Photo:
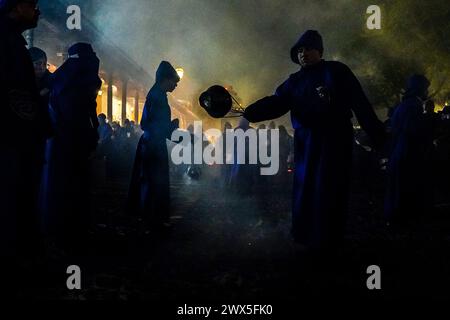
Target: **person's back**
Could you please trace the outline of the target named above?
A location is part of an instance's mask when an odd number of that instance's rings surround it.
[[[388,222],[398,225],[402,225],[408,222],[410,217],[420,217],[430,209],[432,197],[432,185],[433,123],[432,118],[427,113],[424,106],[428,93],[429,82],[423,75],[414,75],[409,79],[407,91],[403,100],[396,108],[391,121],[392,133],[391,151],[387,168],[388,180],[385,208],[385,216]]]
[[[99,61],[89,44],[79,43],[72,46],[69,50],[69,58],[54,75],[50,101],[52,117],[54,121],[55,135],[48,145],[49,162],[45,177],[46,200],[44,202],[44,209],[46,213],[46,232],[65,248],[78,249],[76,234],[86,234],[88,226],[89,214],[89,156],[96,148],[98,141],[98,119],[96,113],[96,96],[102,82],[98,76]]]
[[[240,134],[235,131],[242,131],[246,136],[249,131],[254,131],[255,136],[257,131],[250,127],[249,123],[244,117],[239,121],[239,126],[235,128],[234,151],[234,160],[230,175],[230,184],[233,192],[239,195],[247,196],[251,194],[257,178],[258,178],[258,164],[250,164],[250,139],[245,138],[244,150],[244,154],[240,154],[238,137]],[[243,163],[239,162],[244,159]]]
[[[97,130],[98,126],[98,121],[96,113],[96,99],[98,91],[101,85],[101,81],[98,75],[99,65],[99,61],[89,44],[80,44],[76,44],[69,49],[69,59],[54,73],[53,87],[50,100],[51,110],[54,114],[56,131],[59,138],[64,139],[65,144],[74,146],[89,152],[96,148],[98,136]]]
[[[392,119],[392,136],[394,148],[398,152],[402,152],[402,158],[412,165],[416,164],[420,165],[424,158],[428,157],[432,143],[433,133],[430,121],[425,117],[421,101],[416,97],[408,97],[401,102],[397,107]],[[400,142],[405,144],[403,148],[399,148]]]
[[[100,123],[98,128],[99,140],[102,143],[108,143],[112,140],[111,139],[113,132],[112,127],[108,124],[110,123],[103,122],[101,123]]]
[[[145,135],[152,138],[152,139],[164,142],[168,137],[170,128],[171,114],[166,92],[163,91],[158,85],[154,85],[150,90],[147,96],[141,121],[141,127]]]
[[[159,229],[168,224],[170,212],[170,182],[168,153],[166,140],[170,138],[172,132],[178,128],[179,123],[177,119],[171,121],[171,113],[167,98],[167,94],[175,90],[180,79],[176,71],[170,63],[162,60],[156,72],[155,83],[148,93],[141,121],[141,127],[144,133],[138,142],[129,191],[127,209],[129,213],[142,215],[148,232],[152,229]]]

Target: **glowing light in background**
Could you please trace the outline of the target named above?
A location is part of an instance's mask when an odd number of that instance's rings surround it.
[[[184,74],[184,69],[182,68],[176,68],[176,71],[177,73],[181,80],[182,78],[183,80]]]

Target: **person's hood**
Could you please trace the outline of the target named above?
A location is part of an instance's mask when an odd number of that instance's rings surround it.
[[[180,79],[179,75],[175,69],[170,63],[166,61],[162,61],[159,66],[156,72],[156,82],[160,82],[165,79],[177,79],[178,82]]]
[[[428,79],[423,75],[419,74],[415,74],[409,78],[407,83],[405,95],[407,97],[413,96],[417,96],[423,98],[425,98],[426,93],[430,85],[430,83]]]
[[[294,46],[292,47],[290,52],[291,58],[292,61],[297,64],[300,64],[297,53],[299,48],[304,47],[316,49],[317,49],[322,55],[324,50],[322,37],[318,31],[314,30],[307,30],[298,40]]]

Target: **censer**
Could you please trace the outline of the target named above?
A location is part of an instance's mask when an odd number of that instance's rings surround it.
[[[211,117],[216,118],[231,118],[240,117],[244,114],[244,109],[235,98],[231,95],[227,89],[219,85],[213,85],[209,89],[202,93],[199,99],[200,104]],[[237,106],[233,106],[233,101],[235,102]]]

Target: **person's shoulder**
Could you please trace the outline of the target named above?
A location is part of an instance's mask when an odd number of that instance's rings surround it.
[[[155,86],[153,86],[149,91],[147,97],[147,99],[158,100],[162,100],[160,99],[164,98],[164,94],[160,89]]]
[[[352,73],[352,72],[349,66],[348,67],[345,63],[338,61],[325,61],[325,66],[330,69],[339,72]]]
[[[301,71],[301,70],[298,71],[293,73],[289,75],[289,77],[283,82],[285,83],[289,83],[293,81],[295,81],[300,78],[302,72]]]

